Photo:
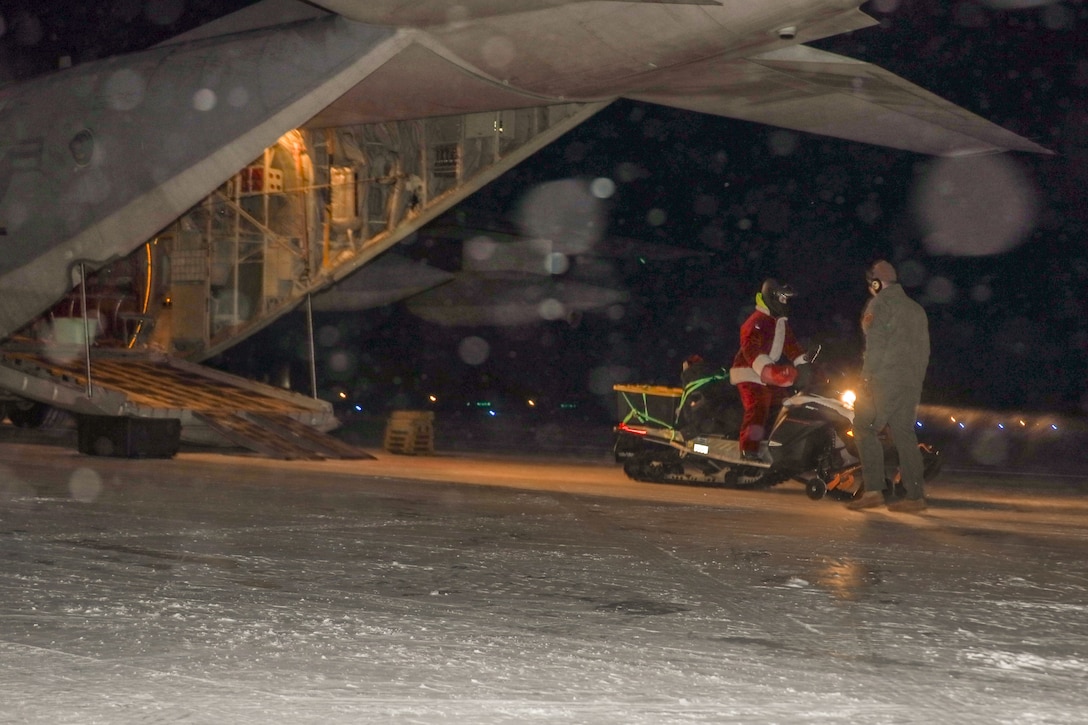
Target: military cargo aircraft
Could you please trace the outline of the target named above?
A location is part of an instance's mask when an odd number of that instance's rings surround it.
[[[4,342],[0,388],[21,404],[47,404],[82,414],[181,418],[187,428],[200,407],[184,384],[155,397],[122,374],[95,377],[96,359],[123,358],[122,366],[151,353],[190,365],[209,358],[349,276],[491,181],[617,99],[624,98],[944,157],[1045,149],[873,65],[812,48],[808,42],[874,25],[855,0],[416,0],[264,0],[159,45],[0,87],[0,337]],[[328,428],[328,410],[315,403],[299,419]]]

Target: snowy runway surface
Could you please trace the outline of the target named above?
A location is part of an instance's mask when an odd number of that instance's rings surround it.
[[[376,461],[294,463],[190,452],[168,461],[91,458],[60,446],[0,443],[0,723],[625,723],[1083,723],[1088,709],[1088,497],[1079,483],[947,473],[930,486],[931,508],[922,515],[849,512],[838,501],[809,501],[798,483],[752,492],[632,483],[606,462],[549,462],[463,456],[399,457],[378,452]]]

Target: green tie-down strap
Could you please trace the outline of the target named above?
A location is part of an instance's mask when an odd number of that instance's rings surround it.
[[[656,419],[649,414],[649,407],[646,393],[631,396],[627,391],[621,394],[629,409],[628,413],[624,418],[623,423],[626,424],[630,422],[632,418],[637,418],[640,423],[651,423],[664,428],[673,428],[672,423]],[[636,405],[636,403],[632,402],[632,397],[636,399],[641,398],[641,406]]]
[[[728,381],[728,375],[724,369],[710,376],[692,381],[685,386],[682,394],[678,410],[683,410],[688,397],[697,390],[706,385],[713,382],[721,382]]]

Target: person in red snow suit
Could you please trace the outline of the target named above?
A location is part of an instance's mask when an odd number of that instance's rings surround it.
[[[807,363],[805,352],[798,343],[788,322],[788,303],[795,293],[788,284],[780,284],[776,279],[767,279],[756,297],[756,309],[740,327],[740,348],[733,361],[730,371],[730,382],[738,388],[744,411],[739,437],[742,457],[751,460],[760,460],[760,444],[766,436],[768,421],[772,408],[777,408],[788,394],[798,375],[797,366]]]

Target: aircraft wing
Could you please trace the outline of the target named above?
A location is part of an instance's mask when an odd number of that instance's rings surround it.
[[[716,59],[660,75],[653,89],[630,94],[632,99],[790,129],[937,156],[963,156],[1013,150],[1051,154],[1042,146],[1009,131],[939,97],[875,65],[801,45],[797,45],[738,60]]]
[[[311,126],[366,122],[538,105],[544,98],[572,101],[607,100],[622,97],[838,138],[938,156],[961,156],[1009,150],[1049,153],[1047,149],[951,103],[875,65],[809,47],[805,43],[871,26],[876,21],[856,8],[805,3],[806,20],[788,28],[744,29],[755,9],[720,3],[587,2],[580,0],[470,0],[457,4],[466,21],[451,24],[448,3],[426,0],[404,3],[391,0],[314,0],[319,5],[357,21],[381,24],[395,22],[426,30],[424,39],[313,119]],[[764,2],[759,7],[770,12],[778,3]],[[702,28],[703,37],[693,38],[693,28]]]
[[[582,313],[606,309],[611,305],[625,302],[630,298],[627,291],[581,281],[541,277],[535,274],[515,271],[459,273],[454,280],[407,299],[405,303],[409,311],[427,322],[450,327],[467,326],[471,327],[488,326],[508,327],[539,324],[544,321],[577,320]]]

